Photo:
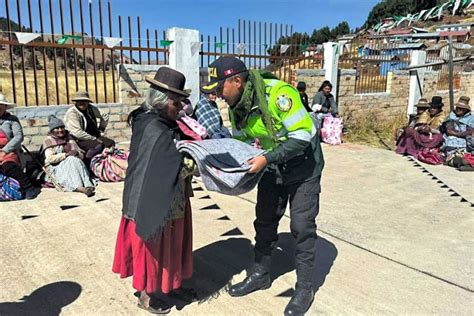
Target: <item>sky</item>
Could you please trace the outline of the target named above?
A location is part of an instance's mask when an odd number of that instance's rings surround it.
[[[197,29],[201,34],[214,36],[219,34],[219,27],[230,28],[237,27],[238,19],[272,23],[279,23],[293,25],[293,31],[310,33],[316,28],[320,28],[327,25],[333,27],[342,21],[346,20],[352,29],[361,26],[365,21],[371,8],[381,0],[240,0],[236,1],[222,0],[110,0],[112,8],[112,21],[114,32],[113,36],[118,36],[118,16],[122,15],[124,32],[127,30],[126,17],[131,15],[134,32],[136,28],[136,17],[140,15],[142,31],[147,28],[163,30],[174,26]],[[63,0],[65,33],[70,31],[69,1],[73,3],[73,14],[75,30],[79,30],[79,0]],[[86,9],[88,1],[92,1],[94,20],[97,21],[99,0],[82,0],[84,7],[84,16],[86,32],[90,34],[88,13]],[[30,0],[32,5],[33,29],[39,31],[38,6],[39,0]],[[52,0],[55,23],[55,34],[60,32],[59,0]],[[45,29],[44,33],[50,32],[48,0],[42,0]],[[29,26],[27,0],[20,0],[22,24]],[[15,0],[9,0],[10,15],[16,22],[18,14]],[[0,11],[0,16],[6,16],[6,9],[5,2],[1,0]],[[107,18],[107,0],[103,0],[103,15]],[[95,22],[95,35],[99,34],[99,24]],[[109,27],[104,26],[106,34]],[[107,20],[104,25],[109,25]],[[135,33],[132,37],[138,37]]]

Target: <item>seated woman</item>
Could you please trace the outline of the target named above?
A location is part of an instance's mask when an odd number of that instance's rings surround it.
[[[17,117],[6,111],[7,107],[13,105],[7,101],[4,95],[0,92],[0,173],[1,173],[18,181],[24,193],[24,197],[27,199],[33,199],[39,194],[40,189],[33,186],[29,178],[22,171],[20,162],[19,153],[23,139],[23,131],[20,123]]]
[[[189,175],[194,171],[193,160],[185,160],[176,148],[175,142],[185,137],[180,131],[176,121],[182,108],[182,100],[190,95],[184,92],[185,78],[183,74],[167,67],[161,67],[153,79],[146,78],[151,85],[147,93],[146,100],[139,109],[133,111],[129,118],[132,128],[129,162],[123,195],[122,219],[119,227],[112,270],[123,278],[133,276],[133,288],[140,292],[138,307],[153,313],[169,313],[170,307],[166,297],[177,296],[188,301],[193,301],[197,297],[192,290],[184,290],[181,286],[183,280],[192,277],[192,230],[191,207],[189,197],[193,194]]]
[[[416,111],[417,111],[415,115],[410,115],[410,121],[408,125],[404,127],[397,130],[397,134],[395,140],[397,141],[403,133],[404,132],[406,128],[413,128],[417,125],[420,118],[422,114],[426,112],[429,108],[430,107],[427,99],[423,98],[421,98],[416,106]]]
[[[445,117],[442,107],[444,106],[442,98],[438,96],[434,96],[431,103],[429,103],[430,109],[422,113],[415,123],[415,127],[407,127],[399,138],[397,142],[396,152],[399,154],[406,154],[417,157],[421,151],[426,148],[429,149],[437,148],[442,144],[443,138],[439,129],[443,122]]]
[[[85,151],[85,157],[87,162],[94,156],[99,153],[105,148],[111,147],[115,145],[115,142],[111,139],[103,136],[108,122],[108,114],[102,114],[98,108],[93,105],[88,92],[84,91],[78,91],[72,101],[76,103],[73,107],[69,108],[64,117],[65,127],[76,140],[79,147]],[[98,126],[97,120],[101,121]]]
[[[69,192],[78,192],[83,193],[89,197],[94,196],[95,186],[91,181],[86,167],[83,161],[83,152],[79,147],[76,142],[65,129],[65,125],[63,121],[53,116],[49,116],[49,133],[43,144],[43,151],[45,158],[45,164],[48,170],[55,179],[50,179],[47,174],[46,181],[52,182],[54,181],[61,186],[64,191]]]
[[[459,100],[454,111],[451,112],[444,124],[445,128],[445,132],[443,136],[444,142],[442,149],[446,154],[448,158],[447,160],[450,161],[451,155],[455,155],[458,153],[464,154],[465,153],[473,154],[474,148],[473,149],[474,131],[474,118],[471,113],[470,104],[470,97],[462,96]]]
[[[333,85],[327,80],[322,83],[322,84],[313,99],[311,107],[313,113],[310,113],[313,118],[315,122],[316,127],[318,131],[322,128],[323,122],[325,117],[331,115],[334,117],[338,117],[338,107],[333,95],[331,94]]]

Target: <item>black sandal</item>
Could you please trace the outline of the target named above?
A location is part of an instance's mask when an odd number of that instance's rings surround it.
[[[148,295],[145,291],[142,291],[139,296],[137,305],[138,307],[147,311],[153,314],[168,314],[171,310],[171,308],[168,303],[152,295],[152,296]]]

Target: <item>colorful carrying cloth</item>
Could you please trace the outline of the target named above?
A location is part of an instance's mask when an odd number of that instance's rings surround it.
[[[23,199],[23,193],[22,193],[20,185],[18,181],[12,178],[6,176],[2,174],[0,174],[0,201],[14,201]]]
[[[338,145],[342,144],[342,134],[343,126],[342,119],[333,117],[329,115],[329,116],[324,117],[323,126],[321,129],[321,135],[323,142],[329,144],[334,145]]]
[[[92,158],[90,166],[93,173],[100,181],[107,182],[119,182],[124,180],[126,173],[128,165],[128,152],[123,150],[112,147],[113,148],[107,148],[100,154]]]

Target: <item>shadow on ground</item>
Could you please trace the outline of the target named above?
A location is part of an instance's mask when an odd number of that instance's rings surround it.
[[[26,295],[17,302],[8,302],[0,303],[0,315],[9,315],[13,316],[20,315],[46,315],[51,316],[60,314],[63,307],[68,305],[75,301],[80,295],[82,288],[78,283],[67,281],[63,281],[59,282],[51,283],[34,290],[30,295]]]
[[[198,294],[200,303],[207,302],[218,297],[220,295],[227,292],[229,286],[234,275],[241,273],[242,271],[251,267],[253,263],[253,247],[249,239],[243,238],[232,238],[225,240],[221,240],[194,251],[194,271],[193,278],[183,286],[186,287],[192,287]],[[281,276],[295,269],[294,257],[295,245],[293,236],[289,233],[281,233],[279,237],[277,248],[272,257],[272,279],[275,280]],[[318,237],[316,248],[317,248],[316,262],[313,280],[313,285],[316,292],[324,283],[337,256],[337,250],[333,243],[321,237]],[[174,301],[175,306],[179,310],[183,309],[187,304],[179,301]],[[284,292],[291,296],[293,289],[290,289]]]

